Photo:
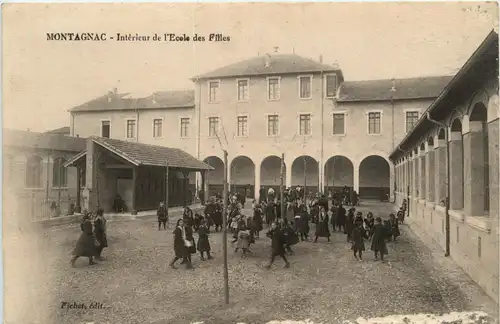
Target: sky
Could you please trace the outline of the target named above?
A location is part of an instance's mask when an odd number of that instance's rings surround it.
[[[321,54],[325,64],[338,63],[347,81],[441,75],[451,75],[456,73],[492,29],[498,27],[498,9],[496,3],[442,3],[286,3],[142,4],[3,4],[3,84],[2,103],[4,128],[44,131],[69,125],[69,109],[106,93],[113,88],[139,96],[145,96],[155,91],[193,89],[192,77],[231,63],[272,52],[277,45],[279,53],[293,53],[318,60]],[[148,35],[170,33],[207,35],[211,33],[220,33],[231,38],[230,42],[120,42],[113,40],[102,42],[67,42],[47,41],[46,34],[53,32],[84,32],[107,33],[108,38],[118,33]]]

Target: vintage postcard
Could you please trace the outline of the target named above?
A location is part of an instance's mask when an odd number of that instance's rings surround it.
[[[498,323],[499,281],[499,134],[498,6],[497,2],[283,3],[140,3],[4,4],[2,8],[3,207],[4,324],[227,324]]]

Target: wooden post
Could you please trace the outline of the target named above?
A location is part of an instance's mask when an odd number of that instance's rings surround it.
[[[280,207],[280,211],[283,222],[284,221],[286,217],[285,213],[286,213],[285,209],[284,194],[284,178],[285,178],[284,174],[285,170],[284,165],[284,154],[283,152],[281,156],[280,171],[280,200],[281,202]]]
[[[132,199],[131,214],[133,215],[137,215],[136,202],[137,193],[136,195],[137,188],[137,167],[133,167],[133,184]]]
[[[165,205],[167,214],[168,216],[169,200],[169,183],[170,185],[169,176],[169,168],[167,167],[165,167]]]
[[[229,304],[229,285],[228,270],[227,247],[227,231],[228,197],[228,170],[227,166],[228,154],[224,149],[224,179],[223,186],[224,184],[223,197],[223,250],[224,272],[224,296],[225,304]]]
[[[76,197],[76,201],[75,212],[80,213],[81,213],[81,194],[80,190],[81,186],[82,168],[81,169],[78,165],[77,168],[77,182]]]
[[[193,198],[192,197],[188,197],[189,195],[189,172],[183,171],[182,173],[184,178],[184,182],[183,187],[184,187],[183,204],[186,206],[190,205],[189,204],[189,199]]]
[[[304,167],[304,199],[304,204],[308,205],[306,203],[307,197],[306,191],[307,179],[307,174],[306,176],[307,171],[307,167],[306,156],[303,157]]]
[[[202,205],[205,205],[207,200],[207,192],[205,191],[206,181],[206,171],[201,171],[201,192],[203,193],[201,198],[200,201]]]

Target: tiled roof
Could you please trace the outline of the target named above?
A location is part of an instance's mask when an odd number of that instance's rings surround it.
[[[266,65],[267,56],[260,56],[249,59],[221,67],[211,72],[197,76],[193,79],[221,78],[226,77],[265,75],[282,74],[316,72],[325,72],[340,71],[340,68],[320,63],[311,59],[302,57],[294,54],[278,54],[276,55],[271,55],[269,61],[269,66]]]
[[[5,146],[18,147],[23,147],[53,150],[74,152],[78,152],[86,148],[86,146],[84,138],[66,136],[65,135],[41,133],[16,130],[4,129],[3,134],[3,142]]]
[[[383,101],[392,99],[397,100],[429,98],[436,98],[454,76],[436,76],[434,77],[425,77],[398,79],[394,79],[396,91],[391,91],[392,83],[391,79],[382,80],[356,81],[344,82],[339,89],[339,95],[338,102],[373,101]]]
[[[50,131],[44,132],[47,134],[69,134],[70,132],[70,128],[69,126],[65,126],[65,127],[58,128]]]
[[[173,168],[178,168],[198,170],[214,170],[211,166],[197,159],[191,155],[179,149],[175,148],[131,142],[107,138],[97,137],[92,137],[95,143],[96,143],[136,165],[157,166],[167,166]]]
[[[71,112],[90,111],[102,111],[125,110],[148,109],[171,108],[190,108],[194,107],[194,90],[181,90],[179,91],[163,91],[155,92],[147,97],[133,98],[129,96],[129,93],[110,93],[92,100],[79,106],[70,109]]]

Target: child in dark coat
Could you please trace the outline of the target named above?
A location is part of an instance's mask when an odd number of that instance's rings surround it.
[[[382,226],[382,221],[380,217],[375,218],[375,225],[373,229],[373,234],[372,239],[371,250],[374,251],[375,260],[378,260],[378,254],[380,254],[381,261],[384,261],[384,255],[388,255],[388,251],[385,240],[387,237],[387,229],[383,224]]]
[[[364,239],[367,239],[368,237],[363,227],[363,222],[356,222],[355,225],[354,229],[352,231],[352,248],[354,256],[356,259],[362,261],[362,252],[365,251]]]
[[[285,267],[289,269],[290,265],[285,255],[285,250],[286,238],[282,229],[278,228],[276,223],[271,223],[271,229],[266,235],[272,239],[271,246],[272,250],[270,263],[266,266],[269,270],[274,262],[276,256],[281,256],[285,263]]]
[[[198,229],[198,246],[197,248],[200,253],[201,259],[203,261],[205,260],[204,256],[204,252],[206,252],[207,256],[208,261],[209,260],[213,259],[210,253],[211,249],[210,243],[209,240],[209,236],[210,232],[205,220],[202,220]]]

